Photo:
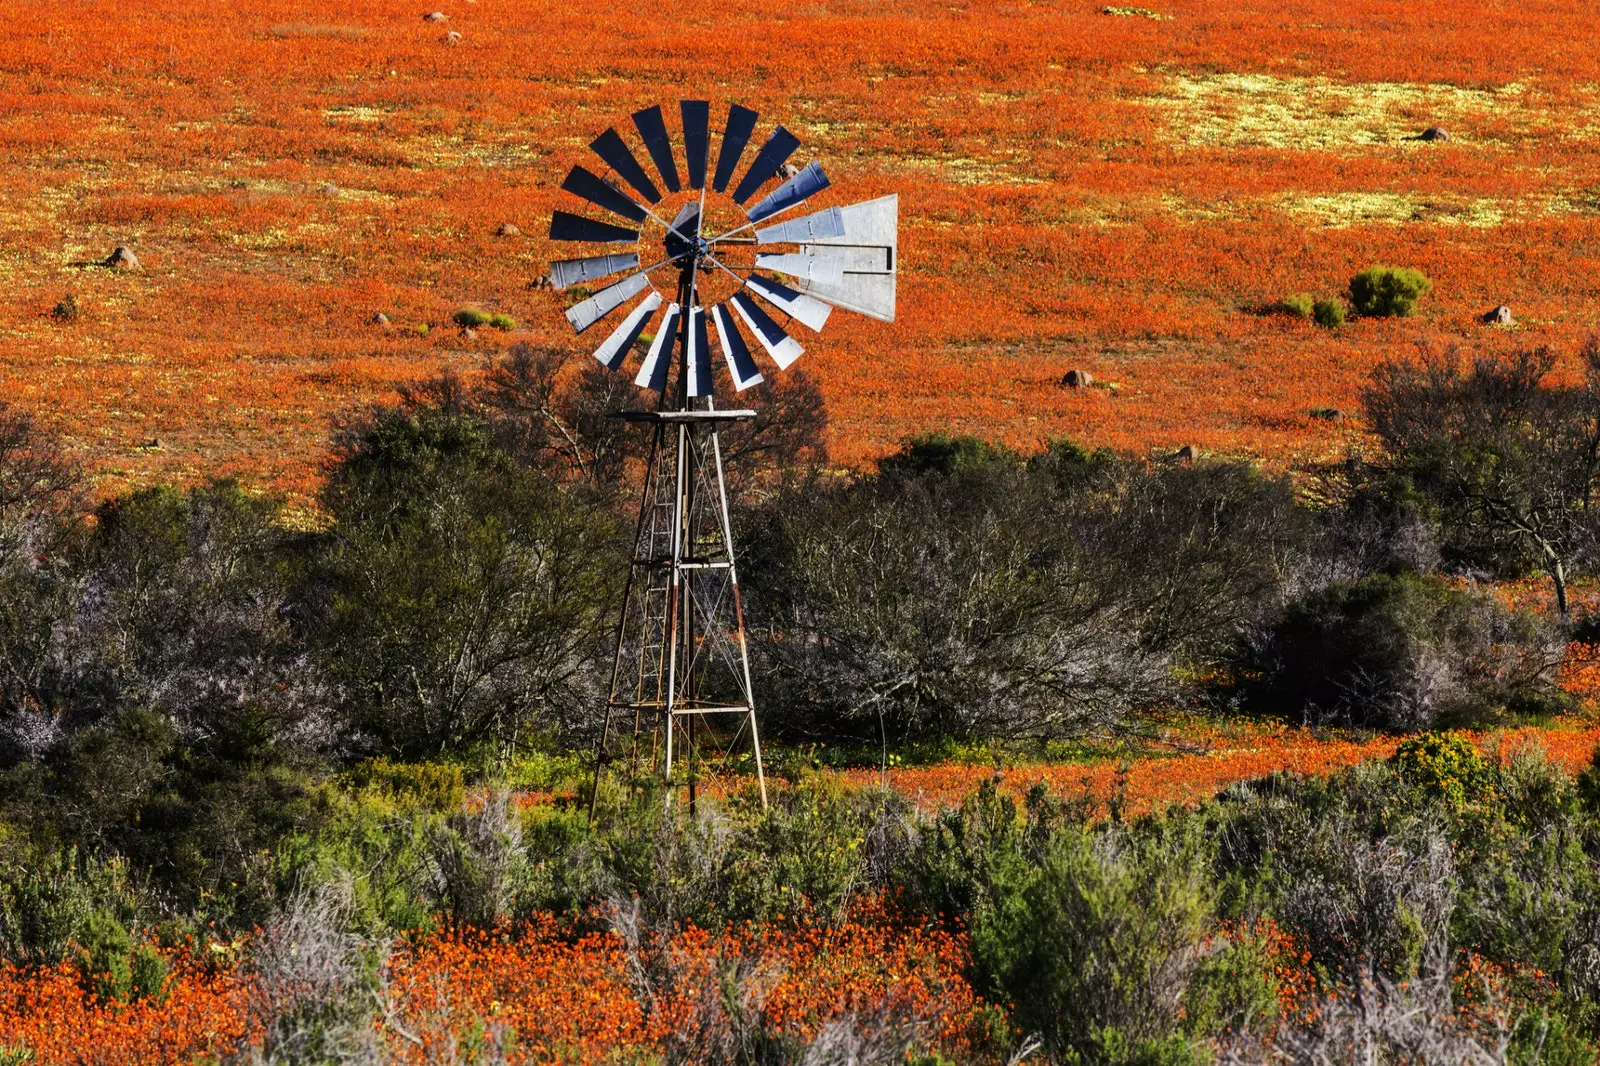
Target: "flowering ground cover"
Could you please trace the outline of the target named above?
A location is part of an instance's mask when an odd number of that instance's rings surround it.
[[[0,395],[56,424],[95,464],[106,486],[230,471],[304,495],[315,485],[331,414],[447,364],[467,369],[514,339],[569,343],[554,295],[533,286],[552,250],[541,235],[561,177],[596,132],[636,107],[692,95],[745,102],[795,130],[848,199],[898,191],[902,217],[899,321],[834,323],[809,356],[833,411],[832,448],[843,463],[867,462],[913,431],[956,428],[1029,448],[1052,435],[1158,453],[1186,443],[1293,464],[1344,450],[1359,428],[1326,412],[1352,410],[1369,368],[1423,340],[1572,346],[1595,325],[1600,225],[1600,60],[1590,48],[1600,13],[1581,3],[1397,5],[1386,1],[1169,0],[1147,13],[1092,3],[828,5],[761,13],[696,0],[659,19],[620,5],[528,5],[462,0],[442,24],[395,0],[335,0],[312,11],[273,0],[223,5],[157,0],[132,8],[83,0],[0,28],[0,181],[5,189]],[[1415,318],[1329,330],[1265,310],[1291,291],[1333,297],[1356,270],[1378,261],[1420,267],[1436,284]],[[463,339],[448,317],[466,303],[512,314],[521,330]],[[127,273],[95,265],[120,243],[135,249],[143,269]],[[1088,369],[1105,388],[1063,389],[1057,382],[1068,367]],[[1476,316],[1508,302],[1521,325],[1487,328]],[[80,311],[69,321],[51,311],[71,293]],[[1415,139],[1437,124],[1449,141]]]

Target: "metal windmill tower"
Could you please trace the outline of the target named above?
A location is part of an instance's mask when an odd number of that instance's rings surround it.
[[[894,319],[898,207],[896,195],[794,216],[831,183],[816,161],[799,170],[788,164],[800,141],[777,125],[734,181],[756,128],[758,113],[734,103],[729,107],[711,172],[710,103],[687,99],[679,104],[683,172],[661,107],[649,107],[630,116],[655,173],[648,173],[614,126],[589,145],[604,165],[597,173],[575,165],[562,190],[630,225],[557,210],[549,227],[552,240],[634,247],[550,263],[551,287],[584,293],[565,315],[580,335],[640,296],[593,354],[607,368],[624,372],[636,348],[644,353],[633,382],[658,396],[652,409],[621,413],[653,430],[595,772],[595,793],[606,765],[627,761],[637,777],[656,773],[670,786],[679,767],[685,768],[692,811],[696,798],[697,747],[720,747],[724,760],[747,741],[765,805],[766,792],[723,468],[720,430],[756,416],[754,410],[717,408],[710,336],[713,330],[736,393],[764,381],[745,330],[780,372],[804,351],[790,333],[794,323],[819,332],[835,307],[890,322]]]

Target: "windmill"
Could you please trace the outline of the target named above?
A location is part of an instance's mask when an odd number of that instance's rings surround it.
[[[684,99],[679,106],[681,161],[659,105],[632,113],[631,124],[654,172],[647,171],[615,125],[591,141],[599,168],[573,167],[561,185],[590,213],[555,210],[551,220],[551,240],[608,246],[608,251],[550,263],[551,288],[580,295],[565,315],[580,335],[627,307],[594,351],[595,359],[658,397],[652,409],[620,413],[653,429],[595,770],[595,795],[606,766],[627,759],[636,776],[656,773],[670,786],[682,766],[693,811],[698,777],[697,734],[722,746],[724,762],[747,741],[764,806],[767,800],[723,466],[720,430],[756,415],[752,409],[716,407],[716,394],[727,387],[713,366],[713,334],[735,394],[765,380],[756,349],[780,372],[804,352],[794,327],[820,332],[835,307],[889,322],[894,319],[898,209],[896,195],[800,214],[830,183],[820,164],[790,165],[800,141],[779,124],[744,163],[759,121],[756,111],[732,103],[713,152],[710,102]]]

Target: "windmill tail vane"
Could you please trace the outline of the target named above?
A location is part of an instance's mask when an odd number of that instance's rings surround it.
[[[653,428],[605,715],[596,754],[592,816],[606,767],[624,765],[633,783],[666,782],[669,801],[681,776],[693,812],[708,750],[718,752],[708,769],[726,771],[746,744],[764,806],[767,798],[722,458],[720,428],[756,416],[752,409],[717,409],[714,345],[737,394],[766,380],[758,354],[780,372],[804,354],[794,326],[819,333],[835,308],[893,322],[897,263],[898,196],[798,213],[831,184],[820,163],[790,164],[801,142],[780,124],[750,153],[759,120],[757,112],[732,103],[713,150],[710,102],[686,99],[679,104],[681,159],[659,105],[632,113],[632,125],[650,170],[614,125],[590,142],[598,168],[574,165],[560,187],[602,217],[559,209],[551,214],[551,240],[607,246],[593,255],[553,261],[547,274],[555,291],[581,289],[565,316],[579,335],[605,320],[615,323],[592,353],[599,362],[659,396],[654,409],[620,413]]]

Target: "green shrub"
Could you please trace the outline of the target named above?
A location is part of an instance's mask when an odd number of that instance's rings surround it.
[[[1183,997],[1196,970],[1211,908],[1200,835],[1170,824],[1150,832],[1109,831],[1098,833],[1067,826],[1052,834],[1032,875],[1018,889],[1003,892],[973,914],[971,935],[975,966],[999,1001],[1014,1003],[1014,1023],[1021,1032],[1038,1032],[1057,1061],[1072,1063],[1183,1063],[1207,1061],[1205,1055],[1184,1030]]]
[[[1296,318],[1307,319],[1312,317],[1314,304],[1313,297],[1307,293],[1297,293],[1286,296],[1281,302],[1278,308],[1280,312]]]
[[[1336,328],[1344,325],[1347,320],[1347,314],[1342,304],[1335,300],[1329,299],[1324,299],[1316,301],[1312,312],[1312,316],[1317,325],[1327,328]]]
[[[1399,775],[1430,793],[1456,805],[1488,798],[1493,794],[1493,769],[1470,740],[1458,733],[1429,732],[1403,740],[1389,761]]]
[[[1432,285],[1427,277],[1415,269],[1399,267],[1375,266],[1363,270],[1352,278],[1349,289],[1351,304],[1358,315],[1365,317],[1394,317],[1410,315],[1418,299],[1431,291]]]
[[[488,316],[487,320],[487,324],[493,328],[504,331],[509,331],[515,329],[517,324],[515,318],[503,313],[496,313]]]
[[[477,328],[490,324],[492,317],[489,313],[476,308],[467,307],[459,310],[453,315],[453,321],[465,328]]]

